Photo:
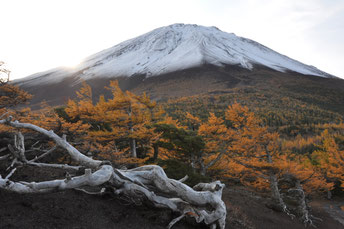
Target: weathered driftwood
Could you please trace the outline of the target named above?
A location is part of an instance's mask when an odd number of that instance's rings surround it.
[[[176,212],[180,213],[180,216],[172,220],[168,226],[169,229],[177,222],[187,215],[195,218],[197,223],[203,222],[213,228],[225,228],[226,211],[226,207],[222,199],[222,191],[225,185],[218,181],[210,183],[200,183],[192,188],[183,183],[188,178],[186,177],[180,180],[169,179],[162,168],[156,165],[148,165],[132,169],[117,169],[108,163],[103,161],[95,160],[84,155],[71,145],[67,141],[65,136],[61,137],[57,135],[52,131],[49,131],[32,124],[15,121],[11,121],[11,117],[0,121],[0,124],[3,124],[18,128],[24,128],[33,130],[46,136],[53,140],[57,146],[63,148],[79,166],[72,166],[68,165],[39,163],[35,160],[28,161],[25,156],[24,137],[20,132],[17,133],[14,147],[11,150],[13,161],[11,166],[12,170],[5,178],[0,177],[0,188],[20,193],[36,193],[72,189],[80,190],[90,194],[95,194],[82,189],[86,186],[98,186],[110,188],[113,193],[117,195],[124,195],[133,199],[144,199],[149,201],[155,206],[159,208],[166,208]],[[11,181],[10,178],[15,171],[16,164],[25,164],[33,166],[39,166],[60,168],[66,170],[70,169],[80,170],[81,167],[85,168],[85,174],[80,176],[71,177],[69,176],[63,179],[40,182]],[[100,193],[104,193],[104,188],[102,188]]]

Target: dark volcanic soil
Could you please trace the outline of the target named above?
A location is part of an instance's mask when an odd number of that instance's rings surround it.
[[[125,202],[109,197],[92,196],[76,191],[67,191],[58,193],[54,193],[33,195],[21,195],[0,191],[1,202],[0,213],[0,228],[75,228],[147,228],[165,228],[172,215],[169,211],[159,211],[145,206],[125,205]],[[177,225],[176,228],[193,228],[188,225]]]
[[[83,228],[87,229],[96,228],[131,228],[129,229],[144,228],[151,229],[165,228],[172,219],[178,216],[169,211],[154,208],[147,205],[136,206],[118,198],[109,195],[101,196],[90,195],[74,190],[65,191],[56,193],[38,194],[29,194],[23,195],[0,190],[0,228]],[[226,185],[229,186],[224,190],[223,198],[227,206],[227,228],[235,229],[244,228],[271,229],[273,228],[284,229],[305,229],[304,225],[296,219],[293,220],[285,214],[273,211],[265,206],[269,199],[261,197],[243,187]],[[322,218],[324,222],[317,222],[318,229],[335,229],[344,228],[344,226],[334,219],[326,212],[326,208],[331,202],[323,200],[313,202],[313,214],[318,217]],[[40,180],[47,175],[52,178],[62,175],[58,171],[27,168],[21,168],[13,177],[14,180],[35,180],[31,177],[33,176]],[[191,219],[186,219],[177,224],[172,228],[208,228],[203,225],[197,225],[193,224]],[[1,174],[5,176],[4,170],[0,169]]]
[[[229,228],[246,228],[269,229],[305,229],[305,227],[298,219],[294,219],[283,213],[275,211],[266,207],[266,203],[270,203],[268,199],[260,196],[244,187],[229,187],[224,190],[223,199],[227,206],[227,215],[228,213],[227,221],[229,225]],[[343,229],[344,225],[340,224],[338,221],[331,217],[329,213],[325,210],[327,205],[328,204],[333,202],[331,201],[320,199],[322,200],[314,200],[311,202],[312,210],[312,214],[316,217],[320,218],[324,221],[316,221],[315,224],[318,229]],[[309,226],[306,228],[314,228]]]

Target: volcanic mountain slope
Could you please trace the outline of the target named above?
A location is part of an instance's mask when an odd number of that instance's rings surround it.
[[[125,76],[129,77],[135,75],[155,76],[167,73],[190,68],[206,64],[210,64],[218,66],[229,65],[239,65],[244,68],[252,69],[254,64],[262,65],[278,71],[284,72],[288,70],[305,74],[326,77],[334,77],[313,67],[306,65],[282,55],[254,41],[245,38],[239,37],[232,33],[227,33],[220,30],[215,27],[207,27],[195,25],[174,24],[166,27],[159,28],[133,39],[121,43],[87,58],[80,66],[73,70],[59,69],[59,68],[27,77],[24,81],[27,84],[45,84],[59,81],[70,76],[75,75],[79,78],[85,80],[91,79],[97,77],[114,77]]]
[[[94,96],[105,93],[103,86],[107,85],[109,80],[118,79],[123,89],[138,91],[148,90],[154,99],[168,98],[172,96],[192,95],[215,90],[237,87],[248,83],[252,85],[261,80],[259,76],[270,77],[288,78],[302,77],[306,75],[310,75],[325,79],[326,82],[339,81],[336,77],[319,70],[315,67],[306,65],[276,52],[254,41],[221,31],[215,27],[207,27],[195,25],[175,24],[159,28],[143,35],[121,43],[87,58],[75,69],[57,68],[44,72],[35,74],[14,82],[24,89],[35,95],[32,104],[36,104],[43,100],[53,105],[62,104],[66,99],[75,95],[75,91],[80,87],[82,81],[88,82],[95,89]],[[314,77],[309,79],[314,81]]]

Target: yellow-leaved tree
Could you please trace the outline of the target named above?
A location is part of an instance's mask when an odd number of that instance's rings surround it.
[[[157,140],[151,123],[162,119],[164,112],[161,108],[145,94],[139,96],[127,91],[121,90],[117,81],[111,81],[108,88],[111,92],[111,96],[108,100],[104,96],[100,96],[97,102],[94,102],[92,98],[92,90],[90,86],[84,83],[83,87],[77,92],[78,100],[69,100],[65,110],[67,114],[73,121],[80,120],[91,125],[89,133],[89,138],[92,143],[92,150],[102,152],[99,156],[112,160],[117,161],[117,163],[142,163],[147,159],[148,151],[152,151],[152,144]],[[138,156],[138,149],[142,150]]]
[[[320,148],[312,153],[312,158],[313,162],[317,168],[323,175],[329,183],[333,182],[335,183],[339,183],[341,188],[344,188],[344,151],[339,149],[339,147],[335,140],[334,136],[330,134],[326,128],[321,135],[321,144],[317,147]],[[331,198],[330,188],[327,197]]]

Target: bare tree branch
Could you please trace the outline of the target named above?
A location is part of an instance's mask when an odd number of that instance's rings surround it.
[[[8,155],[0,156],[0,161],[5,160],[11,156],[11,154],[6,154]]]
[[[102,163],[101,161],[95,160],[88,157],[82,154],[75,148],[71,145],[64,139],[55,134],[52,130],[48,131],[42,128],[32,124],[28,123],[20,123],[17,121],[13,122],[11,121],[12,117],[10,117],[4,120],[0,120],[0,124],[6,124],[13,127],[20,128],[24,128],[33,130],[46,136],[53,140],[59,146],[67,150],[68,154],[69,153],[73,160],[74,160],[82,165],[86,167],[94,168],[98,168]]]
[[[6,179],[8,179],[15,173],[16,169],[15,167],[5,178]]]
[[[31,161],[26,164],[29,165],[30,165],[38,167],[56,168],[57,168],[65,170],[69,170],[78,171],[84,167],[80,166],[73,166],[65,164],[55,164],[41,163],[31,162]]]
[[[40,182],[14,182],[7,179],[2,179],[0,176],[0,188],[2,188],[10,191],[14,191],[18,193],[31,193],[44,192],[54,190],[61,190],[72,189],[87,185],[92,186],[98,186],[110,180],[112,176],[113,172],[113,168],[108,165],[103,165],[100,169],[93,173],[86,172],[85,175],[81,176],[74,177],[69,180],[65,179],[61,180],[56,180]]]
[[[38,157],[34,158],[35,159],[30,160],[30,162],[34,162],[39,160],[49,155],[54,152],[57,148],[56,144],[55,146],[48,150],[44,153]]]

